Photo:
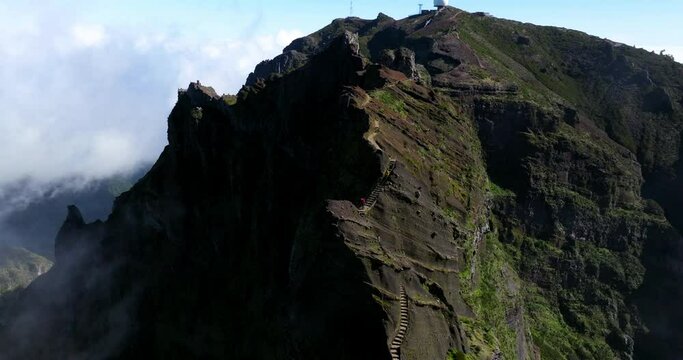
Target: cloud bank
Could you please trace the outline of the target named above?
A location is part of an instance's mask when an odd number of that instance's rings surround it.
[[[275,56],[292,40],[302,33],[287,28],[270,35],[240,35],[234,38],[200,37],[174,29],[134,28],[116,28],[83,20],[70,14],[71,9],[45,5],[51,2],[40,2],[30,11],[26,11],[26,4],[0,4],[0,78],[3,87],[0,96],[0,213],[43,194],[47,188],[81,186],[89,181],[133,170],[138,164],[153,161],[166,143],[166,118],[175,101],[177,89],[197,79],[216,88],[218,92],[234,93],[239,89],[248,74],[260,60]]]

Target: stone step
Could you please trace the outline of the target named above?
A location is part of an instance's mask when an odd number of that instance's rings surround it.
[[[371,191],[369,195],[366,200],[366,204],[360,209],[362,212],[366,212],[370,210],[375,204],[379,196],[380,192],[384,190],[386,183],[393,172],[396,166],[396,160],[391,159],[386,169],[383,173],[381,178],[377,182]]]
[[[409,317],[408,300],[404,285],[402,286],[400,288],[399,303],[400,301],[400,315],[398,327],[397,331],[391,343],[390,347],[390,351],[392,360],[400,360],[399,352],[402,344],[406,336],[409,324]],[[391,174],[391,167],[386,174]],[[379,189],[380,185],[376,188]]]

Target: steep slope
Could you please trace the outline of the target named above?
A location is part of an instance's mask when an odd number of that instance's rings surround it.
[[[295,51],[308,55],[317,53],[330,36],[345,30],[359,32],[362,51],[374,61],[393,68],[456,99],[470,109],[486,154],[487,171],[492,181],[493,231],[490,235],[495,251],[479,251],[482,262],[501,262],[489,271],[506,273],[508,265],[517,270],[508,280],[486,279],[464,292],[468,302],[486,318],[493,313],[515,325],[525,316],[541,353],[552,358],[601,358],[617,356],[630,357],[634,347],[643,358],[667,358],[683,352],[676,344],[683,335],[679,326],[681,311],[676,304],[681,298],[681,240],[672,224],[681,229],[680,166],[680,140],[683,98],[683,68],[669,58],[570,30],[524,24],[451,9],[396,21],[381,15],[371,22],[358,19],[335,20],[330,26],[290,45],[284,52]],[[500,288],[521,281],[525,306],[533,312],[524,316],[516,294],[500,294]],[[512,338],[517,337],[517,357],[527,356],[520,330],[507,336],[508,352],[512,352]],[[505,327],[481,335],[502,338]],[[265,62],[250,77],[264,76]],[[491,326],[475,320],[475,329]]]
[[[47,272],[52,265],[50,261],[40,256],[21,248],[2,246],[0,249],[0,293],[4,293],[14,291],[15,289],[27,286],[33,279]]]
[[[87,224],[73,206],[56,240],[56,266],[23,292],[0,339],[5,358],[22,358],[391,359],[677,359],[683,352],[680,347],[683,253],[677,215],[683,204],[663,191],[678,183],[683,66],[665,58],[572,31],[517,23],[450,9],[396,21],[381,14],[376,20],[344,19],[291,44],[282,55],[259,65],[237,97],[221,96],[196,82],[180,93],[169,118],[168,145],[151,171],[118,199],[107,222]]]
[[[53,264],[50,261],[25,249],[0,245],[0,323],[2,322],[4,309],[14,300],[19,292],[39,276],[47,272]]]

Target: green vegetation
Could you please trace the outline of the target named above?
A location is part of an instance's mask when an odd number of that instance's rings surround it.
[[[512,244],[504,244],[499,241],[497,234],[493,233],[486,238],[487,253],[481,257],[480,282],[477,287],[468,290],[467,286],[463,286],[465,298],[477,315],[477,319],[464,319],[463,323],[469,334],[474,353],[480,358],[485,358],[495,349],[499,349],[505,358],[515,358],[515,331],[526,331],[526,328],[514,329],[510,327],[509,314],[522,310],[524,322],[531,334],[533,343],[538,346],[544,359],[602,359],[613,358],[614,354],[604,340],[604,329],[609,326],[603,310],[595,306],[585,306],[583,301],[574,301],[567,311],[572,314],[573,325],[567,324],[557,302],[558,294],[568,297],[577,296],[572,289],[561,290],[557,271],[551,264],[553,260],[563,256],[563,251],[547,241],[531,238],[518,233],[519,238]],[[614,256],[608,250],[592,248],[580,250],[582,254],[593,252],[589,261],[603,261]],[[543,283],[553,284],[551,289],[544,289],[535,283],[521,278],[516,274],[530,274],[544,275]],[[630,259],[612,259],[610,265],[619,268]],[[609,291],[605,285],[594,283],[593,287]]]
[[[472,48],[487,65],[487,71],[474,70],[469,73],[479,79],[491,78],[500,83],[515,83],[519,88],[519,97],[544,106],[551,106],[557,102],[567,103],[584,114],[589,115],[592,121],[607,133],[609,137],[636,154],[646,170],[651,169],[658,163],[669,167],[678,155],[669,149],[678,147],[662,131],[666,123],[681,123],[683,118],[679,112],[666,111],[656,107],[650,112],[643,105],[648,97],[654,95],[657,99],[668,96],[674,88],[681,89],[681,68],[665,56],[657,56],[647,51],[622,44],[618,44],[577,31],[545,26],[538,26],[500,19],[471,16],[461,16],[460,38]],[[527,44],[521,44],[516,41],[520,37],[527,39]],[[645,126],[633,128],[636,120]],[[667,101],[671,102],[680,97],[680,93]],[[645,134],[640,133],[642,127]]]
[[[385,89],[381,89],[373,91],[370,95],[374,98],[378,100],[383,104],[390,110],[404,118],[407,116],[406,104],[403,100],[398,97],[396,93]]]
[[[196,120],[201,120],[203,117],[203,112],[202,108],[198,107],[191,109],[191,117]]]
[[[529,324],[534,344],[538,346],[544,359],[562,360],[575,359],[611,359],[616,358],[607,344],[598,337],[593,338],[579,333],[565,322],[557,307],[548,300],[552,298],[548,293],[541,290],[533,283],[525,282],[524,287],[525,291],[524,298],[527,311]]]
[[[477,316],[471,319],[463,318],[462,322],[468,335],[473,352],[476,358],[491,358],[495,352],[500,351],[506,358],[513,359],[516,353],[516,329],[510,326],[509,315],[517,310],[521,305],[521,297],[519,293],[520,280],[511,266],[511,262],[509,257],[502,248],[502,244],[497,239],[497,233],[489,233],[485,238],[485,245],[486,251],[479,258],[477,263],[479,279],[474,285],[469,278],[471,275],[469,267],[461,274],[461,289],[464,299]]]
[[[392,308],[393,307],[391,302],[383,299],[384,298],[374,294],[373,293],[372,297],[375,302],[382,307],[383,310],[388,313],[391,312]]]
[[[236,104],[237,102],[237,96],[235,95],[224,95],[223,94],[222,99],[226,105],[231,106]]]
[[[475,358],[468,354],[466,354],[461,351],[453,349],[449,351],[447,355],[446,360],[474,360]]]
[[[52,265],[50,261],[40,256],[30,252],[24,249],[6,246],[0,246],[0,295],[26,286],[38,276],[48,271]]]
[[[494,197],[515,197],[516,195],[513,191],[506,189],[503,188],[498,185],[492,181],[489,181],[489,188]]]

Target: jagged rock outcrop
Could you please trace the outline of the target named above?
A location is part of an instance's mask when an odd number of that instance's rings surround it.
[[[85,224],[77,209],[71,208],[57,239],[57,265],[22,293],[0,335],[0,350],[9,359],[37,358],[372,359],[502,359],[676,359],[680,354],[683,248],[680,234],[683,200],[676,188],[681,182],[680,141],[683,109],[672,99],[683,98],[683,67],[665,58],[572,31],[522,24],[448,8],[397,21],[390,18],[336,20],[323,30],[293,42],[280,57],[260,64],[236,98],[220,97],[212,88],[195,83],[178,93],[178,101],[168,119],[168,145],[147,175],[118,199],[106,223]]]
[[[261,62],[256,68],[248,77],[246,81],[246,85],[249,86],[255,85],[259,79],[263,80],[264,79],[272,74],[276,74],[278,75],[285,74],[302,66],[308,61],[308,55],[299,52],[295,50],[290,50],[270,60]]]
[[[415,53],[411,50],[404,48],[397,49],[399,50],[387,49],[383,54],[381,60],[381,64],[389,68],[394,69],[402,73],[411,79],[417,80],[421,79],[415,61]]]

